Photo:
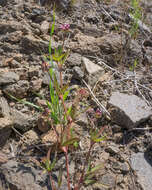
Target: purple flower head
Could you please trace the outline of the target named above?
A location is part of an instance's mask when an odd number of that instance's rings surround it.
[[[97,109],[95,113],[95,117],[97,118],[101,118],[102,114],[102,111],[99,109]]]
[[[65,31],[69,30],[70,26],[70,24],[62,24],[60,27],[61,30]]]

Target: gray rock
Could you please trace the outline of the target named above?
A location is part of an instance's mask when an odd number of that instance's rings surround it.
[[[41,55],[41,51],[46,52],[48,52],[48,42],[44,41],[40,39],[35,38],[35,37],[30,34],[29,35],[23,36],[21,40],[21,52],[27,54],[33,53]]]
[[[10,115],[10,109],[6,99],[4,97],[0,97],[0,117],[9,117]]]
[[[80,80],[81,79],[84,77],[84,73],[80,67],[76,66],[73,68],[73,78]]]
[[[19,77],[16,73],[12,72],[6,72],[4,73],[0,73],[0,85],[5,85],[15,83],[19,80]]]
[[[151,178],[152,174],[152,167],[146,160],[144,156],[144,153],[136,153],[131,156],[131,166],[134,171],[136,171],[136,173],[138,177],[138,181],[141,186],[142,186],[143,190],[150,190],[152,187],[152,182]]]
[[[2,34],[6,35],[8,32],[11,33],[15,31],[22,30],[23,26],[23,24],[22,26],[19,22],[15,21],[9,21],[7,22],[1,22],[0,25],[0,34]]]
[[[113,143],[112,143],[104,150],[107,152],[108,152],[113,155],[114,154],[118,154],[120,151],[118,147]]]
[[[93,85],[98,81],[99,77],[101,77],[104,73],[104,69],[98,65],[94,63],[88,59],[84,57],[82,58],[82,62],[84,70],[86,70],[89,75],[87,78],[88,78],[88,82],[91,86]]]
[[[81,126],[88,126],[89,123],[87,117],[86,113],[84,112],[85,113],[81,113],[76,120],[76,124],[80,125]]]
[[[11,109],[11,118],[13,122],[15,128],[19,129],[25,132],[26,131],[35,126],[36,126],[38,118],[38,116],[37,115],[33,116],[30,116],[26,114],[24,114],[21,112],[15,109]]]
[[[10,120],[11,119],[6,117],[4,118],[0,118],[0,147],[4,146],[6,142],[10,136],[11,132],[12,131],[11,126],[13,126],[13,122],[14,121]]]
[[[113,108],[111,112],[111,117],[114,122],[119,125],[125,128],[129,128],[128,129],[132,128],[136,126],[147,119],[147,118],[151,116],[152,114],[151,108],[147,106],[147,104],[140,98],[134,95],[129,95],[117,92],[114,92],[110,98],[109,103]]]
[[[40,27],[41,32],[47,34],[50,28],[50,23],[49,22],[45,20],[46,21],[43,21]]]
[[[121,170],[123,174],[127,174],[130,170],[130,168],[128,164],[129,163],[124,162],[126,163],[122,163],[121,165],[121,169],[119,170]]]
[[[73,53],[68,57],[67,62],[70,66],[80,66],[81,64],[81,58],[82,58],[80,54],[76,53]]]
[[[39,77],[39,68],[35,67],[33,68],[34,67],[29,68],[28,75],[28,76],[30,79],[35,76],[38,77]]]
[[[21,65],[18,61],[14,60],[12,60],[9,64],[11,68],[19,68]]]
[[[7,93],[5,94],[9,93],[14,96],[18,98],[24,98],[26,96],[29,89],[29,82],[25,80],[21,80],[16,83],[12,85],[7,85],[7,86],[3,88],[4,93]]]
[[[103,186],[105,185],[106,186],[109,188],[113,188],[115,185],[115,180],[114,176],[113,176],[110,174],[106,174],[102,176],[100,183],[104,185]]]
[[[2,185],[1,189],[6,190],[7,188],[5,187],[9,187],[9,189],[20,190],[36,190],[34,189],[40,190],[44,190],[51,189],[49,182],[47,179],[47,175],[42,174],[44,170],[36,169],[30,165],[24,163],[24,164],[18,162],[12,161],[14,160],[10,160],[5,164],[1,165],[0,172],[0,180]]]
[[[38,80],[34,80],[30,82],[30,91],[33,92],[33,91],[36,92],[40,90],[42,85],[42,79],[36,79]]]

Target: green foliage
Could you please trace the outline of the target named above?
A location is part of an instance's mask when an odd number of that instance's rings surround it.
[[[141,8],[139,4],[139,1],[141,0],[131,0],[131,5],[133,9],[131,12],[131,16],[133,20],[132,23],[131,30],[130,28],[130,33],[132,38],[136,38],[138,30],[139,25],[138,22],[142,17],[142,13]]]
[[[138,62],[135,58],[133,65],[131,65],[129,69],[132,71],[134,71],[138,64]]]

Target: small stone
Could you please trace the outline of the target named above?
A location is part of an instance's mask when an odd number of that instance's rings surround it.
[[[38,77],[39,77],[39,68],[30,68],[28,72],[28,76],[30,79],[35,76]]]
[[[16,73],[12,72],[6,72],[4,73],[0,73],[0,85],[5,85],[15,83],[19,80],[19,77]]]
[[[19,68],[20,67],[20,63],[18,61],[14,60],[12,60],[9,64],[10,67],[13,68]]]
[[[115,162],[112,164],[112,168],[116,170],[120,170],[120,166],[121,167],[119,162]]]
[[[84,77],[84,73],[80,67],[76,66],[73,68],[73,78],[80,80],[81,79]]]
[[[121,166],[121,168],[120,168],[123,174],[127,174],[130,170],[130,168],[128,164],[126,163],[122,163]]]
[[[94,63],[88,59],[84,57],[82,58],[82,62],[85,68],[88,73],[89,74],[94,75],[98,73],[98,72],[102,72],[103,71],[102,67],[101,67],[98,65]]]
[[[57,135],[55,131],[51,129],[52,130],[50,130],[46,133],[41,136],[43,144],[44,143],[50,143],[54,144],[57,143]],[[60,136],[61,132],[61,126],[57,125],[56,128],[56,129]]]
[[[82,58],[80,54],[76,53],[73,53],[68,57],[67,62],[70,66],[80,66],[81,64],[81,58]]]
[[[8,160],[7,156],[3,153],[0,151],[0,165],[6,163]]]
[[[50,23],[49,22],[45,20],[46,21],[43,21],[40,27],[41,32],[47,34],[50,28]]]
[[[41,117],[38,119],[38,129],[42,132],[44,133],[48,131],[51,127],[48,120],[48,117],[39,116]]]
[[[13,121],[8,118],[4,117],[6,118],[0,118],[0,147],[4,146],[6,142],[10,136],[11,132],[12,131],[11,126],[13,126]]]
[[[115,180],[114,176],[113,176],[110,174],[106,174],[102,176],[100,183],[108,187],[109,188],[113,188],[115,185]]]
[[[145,158],[145,157],[144,153],[139,153],[141,152],[134,154],[131,156],[131,166],[134,171],[136,171],[136,172],[138,179],[137,178],[138,183],[142,186],[143,190],[150,190],[152,186],[152,182],[151,178],[152,174],[152,169],[151,165]]]
[[[76,120],[76,124],[80,125],[81,126],[88,126],[88,121],[86,113],[81,113],[83,114],[80,114]]]
[[[11,85],[8,85],[3,89],[4,93],[8,94],[9,93],[14,96],[18,98],[24,98],[26,96],[29,89],[29,82],[25,80],[20,80],[16,83]]]
[[[102,152],[100,156],[101,160],[105,160],[105,161],[109,159],[109,153],[105,152],[103,152],[103,154]]]
[[[115,125],[112,126],[112,130],[114,133],[118,133],[121,132],[122,129],[121,126]]]
[[[14,127],[18,129],[19,129],[24,132],[35,126],[36,126],[38,118],[38,116],[37,115],[33,116],[30,116],[26,114],[23,114],[22,112],[15,109],[11,109],[11,116],[12,114],[11,119],[12,119],[14,123]]]
[[[117,92],[114,92],[110,98],[109,103],[112,108],[111,111],[111,117],[114,122],[119,125],[125,128],[130,129],[137,126],[138,125],[152,115],[152,112],[150,107],[148,107],[144,100],[134,95],[129,95]]]
[[[150,97],[152,98],[152,92],[149,92]]]
[[[39,80],[34,80],[30,82],[30,89],[31,91],[35,91],[36,92],[40,90],[42,85],[42,79],[37,79]]]
[[[124,176],[121,174],[117,176],[117,184],[119,184],[123,182],[124,180]]]
[[[27,143],[31,144],[36,142],[39,138],[38,134],[33,130],[30,130],[25,133],[24,134],[25,138],[26,136],[27,142]]]
[[[9,119],[10,113],[10,109],[6,99],[4,97],[0,97],[0,117],[8,117]]]
[[[91,84],[91,86],[95,84],[98,80],[104,73],[104,69],[98,65],[94,63],[88,59],[84,57],[82,59],[82,63],[84,68],[87,72],[89,75],[88,77],[87,75],[88,82],[90,86]]]
[[[108,152],[113,155],[114,154],[118,154],[120,151],[118,147],[113,143],[112,143],[106,148],[106,152]]]
[[[47,105],[46,100],[41,99],[37,97],[35,100],[37,105],[40,106],[47,107]]]

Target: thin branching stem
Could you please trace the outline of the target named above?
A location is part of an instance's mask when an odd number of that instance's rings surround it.
[[[67,150],[65,153],[66,163],[67,177],[68,186],[68,190],[71,190],[70,183],[70,179],[69,170],[69,166],[68,161],[69,163],[68,158]]]

